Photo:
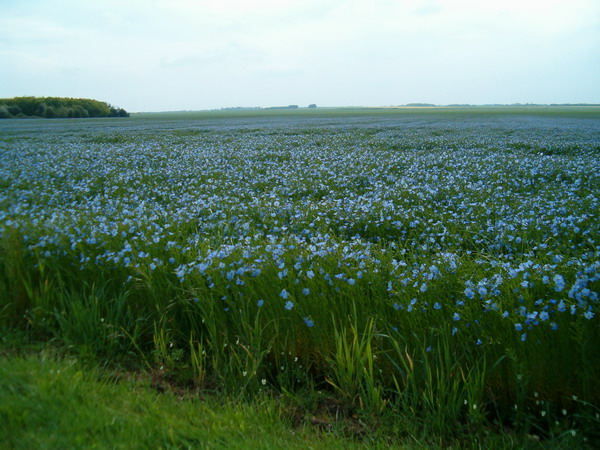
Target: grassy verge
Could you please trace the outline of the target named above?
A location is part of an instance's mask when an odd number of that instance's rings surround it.
[[[313,391],[287,395],[265,390],[249,399],[242,399],[216,391],[201,390],[191,385],[182,386],[157,371],[122,369],[103,361],[101,367],[67,354],[64,348],[35,343],[14,332],[5,333],[1,337],[0,354],[0,447],[5,448],[26,449],[43,448],[353,448],[433,448],[442,446],[465,448],[579,448],[587,445],[576,433],[559,433],[542,441],[534,434],[521,434],[502,428],[475,428],[451,435],[426,433],[427,427],[415,417],[387,412],[379,415],[377,421],[370,421],[365,415],[351,413],[344,408],[343,398],[331,392]]]
[[[56,352],[47,349],[26,354],[5,353],[0,358],[0,445],[4,448],[161,448],[185,447],[204,448],[350,448],[362,446],[360,442],[345,438],[341,425],[335,429],[324,418],[314,426],[299,420],[280,402],[266,394],[245,402],[238,402],[219,396],[172,388],[146,373],[120,373],[119,377],[113,372],[91,368],[70,357],[62,357]],[[365,441],[378,447],[387,444],[382,437]]]

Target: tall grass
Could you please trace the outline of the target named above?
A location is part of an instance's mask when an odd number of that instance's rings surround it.
[[[289,393],[300,393],[305,389],[331,390],[348,415],[359,411],[372,421],[390,412],[418,418],[424,430],[452,436],[494,422],[527,433],[548,434],[556,425],[545,418],[551,417],[569,429],[585,430],[585,435],[594,439],[597,422],[598,388],[596,383],[600,359],[597,354],[598,329],[592,320],[565,318],[557,330],[542,327],[529,331],[526,341],[498,311],[483,314],[479,305],[461,311],[461,319],[472,325],[453,332],[455,320],[447,309],[451,299],[432,288],[430,297],[420,296],[419,302],[445,305],[440,309],[424,313],[396,310],[392,305],[368,300],[389,294],[375,291],[373,286],[386,284],[374,274],[351,293],[341,287],[338,291],[320,280],[304,284],[317,294],[305,296],[288,286],[293,307],[288,311],[282,298],[277,298],[279,278],[247,285],[242,298],[232,290],[211,292],[192,279],[187,289],[164,273],[151,282],[163,284],[157,289],[143,281],[125,290],[122,283],[103,281],[99,288],[90,279],[78,288],[61,286],[61,274],[47,267],[27,271],[20,284],[12,280],[3,298],[10,299],[15,291],[24,293],[18,317],[11,302],[5,302],[2,318],[5,325],[24,327],[31,335],[55,339],[82,355],[129,364],[136,360],[176,382],[195,385],[249,398],[267,387]],[[5,253],[2,263],[13,265]],[[162,300],[151,300],[161,291]]]

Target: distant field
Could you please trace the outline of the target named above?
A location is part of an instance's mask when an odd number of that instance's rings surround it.
[[[197,119],[251,117],[284,117],[288,118],[297,117],[316,117],[329,116],[333,117],[366,116],[434,116],[440,115],[453,116],[512,115],[549,116],[600,118],[600,106],[484,106],[450,107],[443,106],[435,107],[391,107],[321,107],[314,109],[303,108],[292,110],[271,110],[267,109],[231,110],[197,111],[186,111],[154,113],[146,113],[142,112],[134,113],[132,117],[138,119]]]
[[[418,424],[422,432],[451,436],[503,429],[541,437],[572,439],[569,445],[587,445],[600,437],[600,332],[598,291],[600,287],[600,107],[471,107],[451,108],[337,109],[159,113],[137,113],[126,119],[0,122],[0,323],[104,361],[125,360],[159,373],[171,382],[247,396],[269,390],[296,398],[311,397],[306,392],[329,392],[340,412],[370,424],[392,414]]]

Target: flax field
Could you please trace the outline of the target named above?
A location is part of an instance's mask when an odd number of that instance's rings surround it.
[[[250,398],[270,391],[303,402],[315,392],[326,392],[341,412],[371,423],[387,415],[408,418],[428,432],[444,434],[471,433],[483,428],[514,431],[541,437],[560,436],[586,446],[600,439],[600,309],[600,115],[450,111],[445,113],[226,115],[132,115],[130,119],[78,120],[8,120],[0,123],[0,325],[25,331],[37,339],[55,341],[82,356],[144,367],[174,382]]]

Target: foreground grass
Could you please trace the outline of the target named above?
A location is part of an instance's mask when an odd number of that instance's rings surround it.
[[[117,382],[105,372],[84,367],[74,359],[59,357],[56,352],[45,350],[37,353],[25,355],[3,355],[0,359],[0,447],[5,448],[157,448],[183,447],[206,448],[349,448],[360,446],[332,432],[324,433],[318,428],[301,424],[292,428],[292,419],[277,401],[267,396],[243,403],[229,401],[221,397],[202,396],[156,388],[149,376],[138,376]],[[375,446],[384,446],[383,439],[369,442]]]
[[[0,336],[0,447],[20,449],[51,448],[370,448],[573,448],[586,447],[585,442],[572,435],[558,435],[542,441],[535,435],[519,434],[507,430],[487,428],[452,437],[425,434],[417,422],[408,417],[388,415],[373,423],[364,422],[355,415],[346,416],[335,409],[336,400],[320,392],[306,392],[304,400],[271,395],[267,393],[242,400],[216,393],[182,388],[149,372],[114,370],[106,360],[92,368],[89,359],[85,362],[64,354],[64,348],[28,342],[11,333]],[[307,405],[319,395],[326,402],[318,401],[312,410]]]

